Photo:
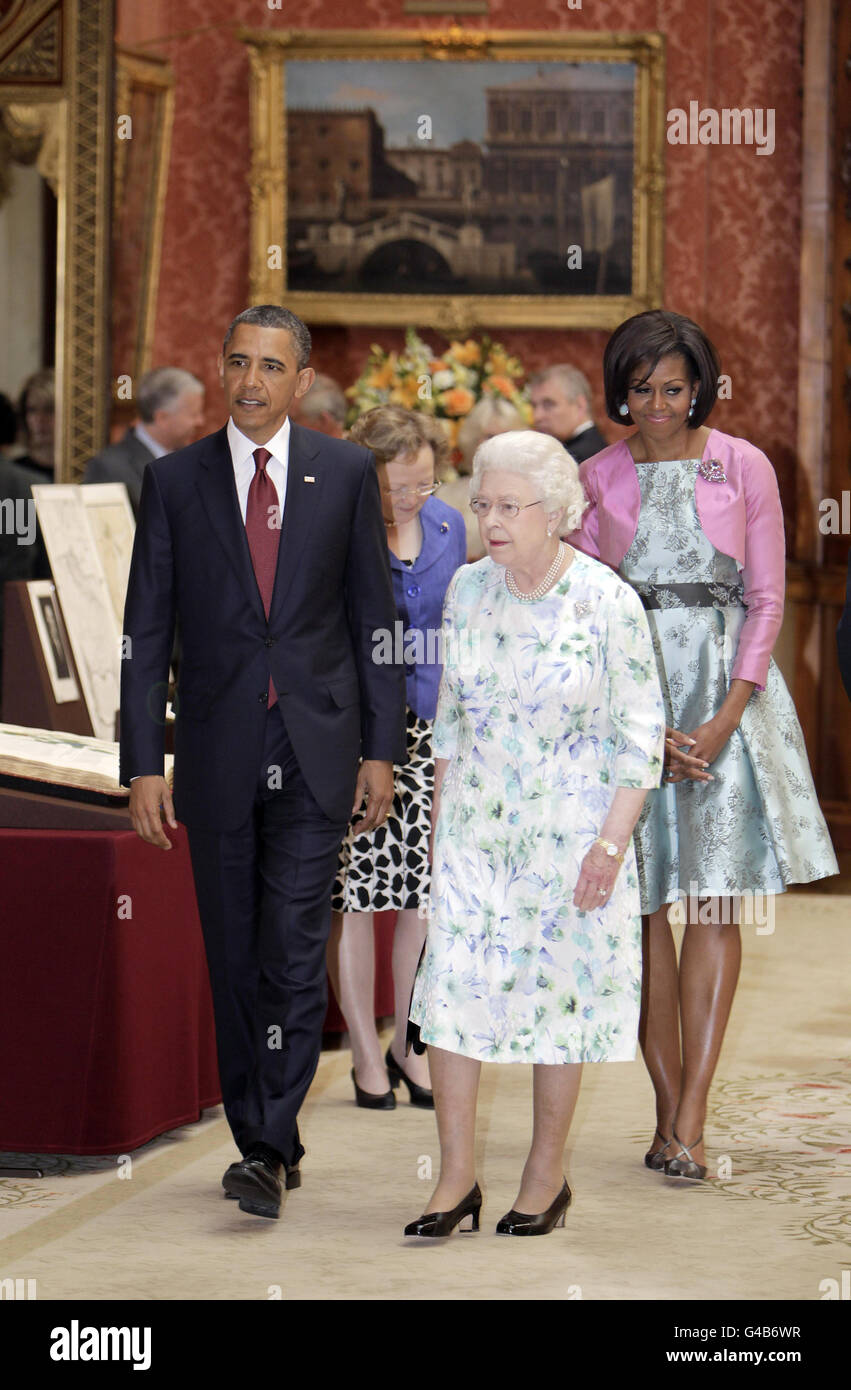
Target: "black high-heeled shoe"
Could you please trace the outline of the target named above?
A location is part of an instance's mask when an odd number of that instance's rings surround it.
[[[666,1150],[672,1142],[672,1138],[665,1139],[665,1137],[657,1127],[655,1133],[663,1142],[663,1147],[655,1152],[649,1150],[644,1157],[644,1163],[647,1168],[656,1171],[663,1171],[667,1161],[664,1156]]]
[[[664,1174],[669,1177],[699,1181],[704,1180],[707,1172],[706,1166],[698,1164],[692,1157],[689,1146],[682,1143],[674,1128],[672,1133],[674,1141],[679,1145],[679,1153],[673,1159],[667,1160],[664,1166]],[[697,1140],[693,1141],[692,1147],[696,1147],[702,1140],[703,1136],[702,1131]]]
[[[357,1082],[354,1068],[351,1068],[351,1077],[355,1092],[356,1105],[362,1108],[367,1108],[375,1110],[392,1110],[396,1108],[396,1100],[392,1089],[380,1094],[367,1092],[361,1089]]]
[[[513,1209],[500,1219],[496,1227],[496,1233],[517,1236],[548,1235],[555,1227],[564,1227],[566,1211],[572,1199],[572,1194],[565,1179],[562,1188],[550,1206],[542,1213],[531,1215],[522,1213]]]
[[[399,1086],[400,1082],[404,1082],[408,1090],[411,1104],[423,1108],[434,1109],[433,1092],[429,1089],[419,1085],[411,1080],[403,1069],[396,1061],[392,1054],[391,1048],[388,1048],[385,1057],[385,1061],[392,1090],[395,1091]]]
[[[419,1218],[405,1227],[404,1235],[425,1238],[437,1238],[448,1237],[457,1225],[461,1231],[478,1231],[482,1195],[477,1182],[471,1190],[454,1209],[448,1212],[436,1212],[424,1214]],[[471,1225],[463,1228],[460,1223],[470,1217]]]

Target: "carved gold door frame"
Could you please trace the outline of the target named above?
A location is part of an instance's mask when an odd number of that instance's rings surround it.
[[[57,481],[75,481],[87,460],[105,443],[109,399],[107,341],[109,298],[109,221],[112,139],[113,11],[112,0],[10,0],[0,21],[0,107],[17,106],[41,115],[53,138],[53,171],[58,208],[56,347],[56,397]]]

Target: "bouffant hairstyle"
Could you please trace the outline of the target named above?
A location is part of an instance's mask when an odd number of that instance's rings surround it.
[[[382,405],[369,410],[355,421],[348,432],[349,439],[370,449],[380,465],[397,458],[414,457],[425,445],[432,448],[436,475],[445,466],[449,453],[449,438],[442,424],[431,416],[396,405]]]
[[[588,504],[579,479],[577,464],[561,443],[551,436],[529,430],[516,430],[502,433],[484,441],[474,454],[470,490],[471,499],[476,497],[484,474],[491,469],[514,473],[529,479],[547,511],[563,510],[559,531],[563,535],[578,529]]]
[[[609,418],[622,425],[634,423],[630,414],[620,415],[619,406],[626,402],[628,390],[641,369],[641,384],[648,379],[662,357],[677,354],[684,358],[693,382],[698,384],[693,416],[688,419],[688,428],[695,429],[703,424],[713,407],[717,398],[720,361],[716,349],[701,328],[687,317],[667,310],[655,309],[640,313],[623,322],[612,334],[604,350],[603,367],[606,407]]]

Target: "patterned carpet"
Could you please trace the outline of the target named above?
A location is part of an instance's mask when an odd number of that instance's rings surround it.
[[[528,1141],[531,1075],[525,1066],[484,1068],[479,1111],[480,1178],[485,1198],[481,1233],[426,1248],[405,1245],[401,1227],[422,1209],[438,1156],[433,1116],[402,1104],[390,1114],[360,1111],[352,1103],[348,1053],[325,1052],[304,1115],[304,1187],[288,1196],[280,1223],[258,1221],[238,1212],[221,1196],[220,1177],[235,1152],[220,1108],[133,1153],[131,1165],[113,1158],[38,1157],[44,1179],[0,1179],[0,1278],[35,1279],[38,1298],[267,1299],[280,1289],[282,1298],[441,1299],[817,1299],[851,1267],[851,1063],[849,1059],[847,982],[851,975],[848,897],[808,893],[782,898],[771,937],[745,932],[742,976],[706,1126],[709,1182],[682,1185],[644,1169],[641,1158],[653,1132],[651,1090],[642,1062],[587,1068],[565,1167],[575,1194],[565,1228],[542,1241],[513,1242],[494,1236],[494,1221],[511,1205]],[[26,1163],[27,1155],[8,1154],[0,1162]]]

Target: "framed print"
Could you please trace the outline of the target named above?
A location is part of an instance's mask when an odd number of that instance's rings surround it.
[[[81,495],[86,489],[76,485],[48,485],[34,484],[32,491],[52,573],[60,599],[83,696],[96,738],[113,739],[120,694],[121,626],[116,620],[108,583]]]
[[[50,679],[54,698],[57,704],[72,702],[80,699],[80,692],[73,673],[73,666],[67,634],[57,600],[55,587],[51,580],[28,581],[27,589],[37,630]]]
[[[282,302],[311,323],[425,324],[452,334],[480,327],[613,327],[627,316],[662,302],[664,39],[660,34],[582,35],[470,31],[454,26],[443,34],[414,31],[240,32],[251,56],[251,302]]]

